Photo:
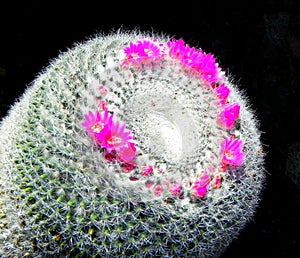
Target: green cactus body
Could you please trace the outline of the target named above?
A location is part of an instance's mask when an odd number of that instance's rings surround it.
[[[179,63],[169,58],[144,64],[138,69],[132,65],[122,69],[123,48],[138,38],[151,37],[164,44],[171,39],[164,35],[147,35],[139,31],[127,32],[118,31],[109,35],[99,35],[59,56],[38,76],[1,122],[0,133],[0,209],[0,255],[6,257],[44,257],[48,255],[56,257],[216,257],[222,253],[252,217],[258,204],[265,180],[264,161],[257,121],[249,106],[245,96],[226,75],[223,81],[231,91],[228,101],[240,103],[240,114],[232,130],[223,129],[214,122],[220,108],[215,104],[216,98],[205,82],[186,72]],[[81,125],[84,115],[91,110],[100,110],[99,101],[118,119],[126,123],[127,128],[133,132],[136,150],[135,167],[125,171],[120,162],[110,161],[104,158],[103,152],[87,134]],[[145,187],[149,183],[163,185],[167,180],[189,186],[196,179],[198,170],[215,171],[219,163],[220,142],[229,134],[233,134],[243,141],[245,160],[240,167],[231,167],[220,173],[222,180],[221,186],[215,189],[209,185],[204,198],[194,198],[188,190],[182,190],[180,195],[175,197],[167,193],[153,194],[153,186]],[[154,172],[147,177],[140,174],[140,170],[144,165],[154,167]],[[99,85],[106,91],[99,94]]]

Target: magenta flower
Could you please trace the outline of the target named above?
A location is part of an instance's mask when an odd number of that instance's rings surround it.
[[[230,129],[232,128],[237,117],[239,116],[240,106],[238,103],[230,103],[223,105],[222,109],[223,109],[221,113],[217,116],[217,124],[226,129]]]
[[[126,55],[127,59],[132,60],[136,60],[140,58],[144,55],[140,48],[139,48],[137,44],[135,44],[132,42],[129,43],[131,44],[123,49]]]
[[[222,162],[220,162],[217,167],[219,172],[225,172],[226,170],[226,164],[225,164]]]
[[[153,171],[153,166],[149,165],[147,166],[143,166],[141,170],[141,175],[144,176],[149,176]]]
[[[154,195],[158,197],[161,196],[161,195],[163,191],[163,187],[159,184],[158,184],[154,186],[153,191]]]
[[[132,61],[130,62],[142,61],[146,59],[154,59],[163,56],[162,45],[158,45],[155,40],[151,40],[143,39],[145,40],[140,40],[135,43],[130,42],[130,45],[126,47],[123,49],[125,53],[127,60]]]
[[[136,149],[132,141],[132,131],[125,131],[125,122],[121,127],[120,123],[115,124],[113,121],[113,116],[108,113],[106,108],[101,114],[98,110],[94,113],[90,111],[85,116],[85,120],[81,124],[90,135],[94,137],[94,138],[101,147],[106,149],[106,153],[105,158],[110,161],[114,161],[117,157],[121,162],[129,162],[135,157],[136,153]]]
[[[192,69],[192,70],[200,75],[202,79],[210,83],[218,81],[223,78],[223,74],[217,64],[213,55],[204,53],[201,49],[197,50],[186,45],[182,39],[178,40],[171,39],[173,40],[167,42],[168,52],[169,56],[180,61],[180,63]]]
[[[103,110],[107,110],[107,103],[103,100],[101,99],[97,101],[97,106]]]
[[[152,40],[148,40],[144,39],[146,40],[141,40],[137,41],[138,47],[142,49],[145,55],[150,58],[155,58],[160,57],[163,55],[164,55],[162,46],[164,45],[162,44],[157,45],[156,39]]]
[[[118,153],[127,148],[129,148],[128,146],[130,141],[132,140],[132,136],[131,131],[126,131],[125,129],[126,125],[125,123],[121,126],[119,122],[118,123],[111,122],[107,124],[106,124],[99,134],[96,135],[97,140],[101,143],[101,147],[106,149],[109,153],[113,150],[114,150]]]
[[[196,63],[199,56],[199,53],[201,53],[201,50],[198,51],[193,48],[192,48],[187,45],[185,45],[183,40],[182,39],[174,41],[176,40],[172,39],[172,41],[167,42],[167,45],[169,49],[168,53],[170,57],[171,57],[180,61],[180,63],[187,66],[191,68]]]
[[[84,120],[81,124],[85,129],[85,131],[89,133],[91,136],[95,136],[101,132],[105,125],[111,123],[113,116],[114,115],[109,115],[108,111],[107,110],[103,110],[105,111],[101,113],[98,111],[97,111],[94,113],[91,111],[84,115]]]
[[[230,93],[230,89],[229,88],[224,85],[226,84],[222,84],[217,87],[216,87],[213,89],[214,93],[218,99],[219,99],[218,104],[223,105],[225,104],[228,97]]]
[[[243,148],[242,141],[237,139],[233,139],[235,138],[231,136],[229,137],[227,137],[221,144],[220,154],[222,158],[222,163],[230,165],[237,165],[237,166],[241,165],[244,160],[244,157],[245,155],[242,150]]]
[[[181,189],[181,185],[177,182],[173,182],[173,183],[169,189],[169,192],[173,195],[171,196],[176,196],[180,193]]]
[[[122,171],[125,173],[128,173],[133,170],[136,166],[136,163],[125,163],[127,162],[121,164]],[[135,181],[137,180],[132,180]]]
[[[106,95],[108,91],[105,87],[106,86],[101,85],[99,87],[98,85],[98,89],[99,93],[103,96]]]
[[[154,185],[154,182],[150,181],[148,181],[145,183],[145,187],[149,189]]]
[[[182,57],[183,56],[184,56],[185,49],[185,45],[183,40],[182,39],[176,40],[172,39],[172,41],[168,41],[167,43],[168,51],[169,56],[175,59],[177,59],[181,61]]]
[[[134,158],[136,154],[136,150],[135,146],[133,142],[128,142],[128,144],[122,147],[121,147],[117,150],[117,154],[118,158],[121,162],[129,162]]]
[[[208,54],[201,52],[198,57],[197,62],[193,65],[193,69],[200,73],[201,77],[201,78],[210,83],[216,82],[222,79],[223,79],[223,73],[222,75],[221,70],[218,66],[213,55],[212,54]]]
[[[221,176],[218,174],[216,175],[215,175],[211,182],[212,189],[213,188],[215,189],[220,188],[221,184],[221,180],[222,180]]]
[[[204,197],[207,191],[207,187],[210,181],[210,178],[207,172],[203,171],[197,181],[194,182],[191,188],[192,190],[192,195],[197,198],[200,198]]]

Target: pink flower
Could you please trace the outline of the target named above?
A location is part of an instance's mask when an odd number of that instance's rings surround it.
[[[128,144],[122,147],[121,147],[117,150],[117,154],[118,158],[121,162],[129,162],[134,158],[136,154],[136,150],[135,146],[133,142],[128,142]]]
[[[153,186],[154,182],[150,181],[148,181],[145,183],[145,187],[149,189],[150,188]]]
[[[213,55],[204,53],[201,49],[197,50],[186,45],[182,39],[176,40],[172,39],[172,41],[167,41],[168,52],[169,56],[180,61],[180,63],[191,69],[196,72],[200,75],[202,79],[210,83],[215,82],[223,78],[223,74],[217,64]]]
[[[149,176],[149,174],[153,172],[153,168],[150,164],[149,166],[143,166],[142,168],[141,175],[144,176]]]
[[[235,139],[232,137],[227,137],[221,144],[220,154],[222,158],[222,163],[230,165],[241,165],[244,160],[244,157],[245,155],[242,150],[243,148],[242,141],[237,139]]]
[[[154,40],[142,39],[144,40],[140,40],[135,43],[130,42],[130,45],[126,47],[123,49],[127,60],[132,62],[141,61],[147,59],[154,59],[163,56],[162,45],[158,45],[155,39]]]
[[[106,108],[101,114],[98,110],[94,113],[90,111],[85,116],[85,120],[81,124],[90,135],[98,142],[101,147],[106,149],[105,159],[112,162],[117,158],[122,162],[129,162],[135,157],[136,153],[136,149],[132,141],[132,131],[125,131],[125,123],[121,126],[119,122],[116,125],[113,121],[113,115],[109,115],[109,114]]]
[[[223,105],[222,110],[222,111],[217,117],[217,124],[226,129],[230,129],[233,127],[235,120],[239,115],[240,107],[238,103],[230,103]]]
[[[201,77],[201,78],[210,83],[216,82],[222,79],[223,77],[223,73],[222,75],[221,70],[218,66],[213,55],[209,53],[208,54],[201,52],[198,57],[197,62],[193,65],[193,69],[200,73]]]
[[[169,192],[173,195],[171,196],[176,196],[180,193],[181,189],[181,185],[177,182],[173,182],[172,186],[170,187]]]
[[[159,184],[158,184],[154,186],[153,191],[154,195],[158,197],[161,195],[163,191],[163,187]]]
[[[225,104],[228,97],[230,93],[230,89],[229,88],[224,85],[226,84],[222,84],[217,87],[215,87],[213,91],[214,91],[214,93],[218,99],[219,99],[218,104],[223,105]]]
[[[211,182],[212,189],[213,188],[215,189],[220,188],[221,184],[221,176],[219,175],[215,175]]]
[[[100,99],[100,100],[97,101],[97,106],[103,110],[107,110],[107,103],[105,101]]]
[[[196,48],[192,48],[187,45],[185,45],[183,40],[181,39],[175,41],[173,38],[172,41],[167,42],[167,45],[169,49],[168,53],[170,57],[171,57],[180,61],[180,63],[185,65],[189,67],[193,67],[193,65],[197,62],[197,58],[199,57],[200,50],[198,51],[194,49]]]
[[[128,173],[133,170],[136,166],[136,164],[134,163],[122,163],[121,166],[122,170],[124,173]]]
[[[207,191],[207,187],[210,181],[210,178],[207,172],[203,171],[202,172],[200,176],[197,181],[194,182],[191,189],[192,189],[192,195],[197,198],[201,198],[204,197]]]
[[[106,95],[108,91],[103,85],[99,85],[101,86],[98,86],[98,90],[100,94],[104,96],[105,95]]]
[[[101,132],[103,130],[104,126],[112,122],[113,115],[109,115],[108,111],[106,110],[103,111],[105,112],[101,113],[98,111],[97,111],[94,113],[91,111],[84,115],[85,119],[84,120],[81,124],[85,129],[90,135],[95,136]]]
[[[97,140],[99,140],[101,144],[101,147],[106,149],[109,152],[115,149],[119,156],[124,150],[130,148],[129,143],[132,139],[132,133],[131,131],[127,131],[125,130],[126,124],[120,125],[119,121],[118,123],[111,122],[107,124],[106,124],[103,129],[102,128],[101,132],[96,135]]]
[[[225,172],[226,170],[226,164],[225,164],[222,162],[221,161],[218,165],[218,167],[217,167],[219,172]]]
[[[185,45],[183,40],[182,39],[176,40],[172,39],[172,41],[168,41],[167,44],[168,48],[168,52],[169,56],[176,59],[181,60],[184,52],[185,52]]]

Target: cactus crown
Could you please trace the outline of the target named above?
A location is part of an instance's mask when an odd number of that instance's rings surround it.
[[[185,44],[182,39],[176,40],[162,35],[119,31],[108,35],[99,35],[59,56],[42,72],[1,122],[0,133],[0,180],[1,190],[0,205],[2,212],[0,217],[1,235],[0,254],[11,255],[29,254],[95,256],[113,257],[123,255],[135,257],[164,256],[215,256],[222,253],[254,213],[264,182],[263,156],[257,121],[244,96],[221,69],[213,55]]]

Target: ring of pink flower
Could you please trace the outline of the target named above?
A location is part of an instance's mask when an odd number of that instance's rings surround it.
[[[196,49],[184,43],[183,39],[177,40],[172,39],[165,44],[159,43],[156,39],[144,38],[136,41],[123,48],[125,56],[120,66],[124,69],[128,68],[130,65],[137,69],[141,69],[161,60],[166,57],[170,58],[179,62],[183,68],[191,74],[196,76],[209,86],[218,100],[216,104],[220,107],[221,111],[216,118],[216,123],[221,127],[227,130],[233,128],[240,111],[240,106],[237,102],[231,103],[228,102],[228,97],[230,93],[230,89],[223,83],[224,75],[212,54],[207,54],[200,49]],[[131,171],[137,166],[135,162],[136,150],[133,140],[133,136],[132,131],[126,129],[126,123],[114,122],[113,114],[109,114],[105,101],[101,101],[100,105],[103,111],[90,111],[84,115],[84,120],[81,124],[103,151],[105,159],[110,162],[115,161],[120,162],[122,170],[125,174]],[[220,187],[222,178],[221,174],[226,171],[228,166],[240,166],[243,162],[245,157],[242,141],[233,135],[230,135],[221,142],[220,149],[220,162],[217,169],[219,172],[211,178],[207,172],[203,171],[198,175],[197,180],[191,183],[180,184],[176,181],[172,182],[166,182],[169,192],[173,196],[179,196],[184,187],[189,187],[191,194],[194,198],[201,198],[205,196],[209,185],[215,189]],[[142,177],[146,177],[154,173],[154,168],[151,165],[140,168],[140,173]],[[163,190],[162,186],[158,184],[153,186],[153,195],[160,196]],[[99,89],[102,95],[106,93],[104,86],[100,86]],[[152,187],[152,182],[147,181],[145,185],[148,188]],[[136,177],[128,177],[132,182],[139,179]]]

